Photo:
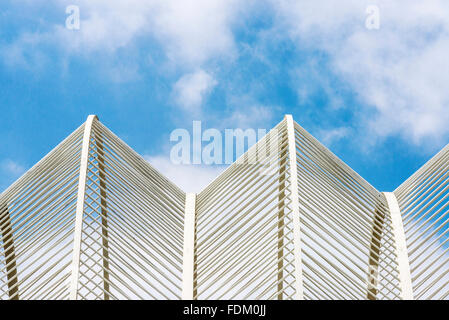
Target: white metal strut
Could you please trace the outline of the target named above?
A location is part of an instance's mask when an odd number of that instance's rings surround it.
[[[405,300],[414,300],[412,285],[410,268],[405,234],[400,209],[396,197],[394,193],[388,192],[384,192],[385,197],[390,211],[394,236],[396,247],[396,253],[398,262],[399,276],[401,294],[401,298]]]
[[[89,115],[85,124],[84,131],[80,163],[80,172],[79,176],[77,200],[75,218],[74,241],[70,289],[70,300],[76,300],[77,298],[80,262],[81,246],[82,229],[84,209],[84,205],[86,186],[89,152],[90,139],[91,135],[93,122],[98,119],[96,115]]]

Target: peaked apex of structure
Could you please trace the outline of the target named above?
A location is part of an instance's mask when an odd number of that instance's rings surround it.
[[[449,297],[449,261],[446,257],[449,226],[449,197],[448,150],[444,149],[393,193],[379,192],[299,125],[288,115],[239,159],[230,166],[199,194],[187,194],[178,188],[102,124],[94,114],[0,196],[0,299],[245,299],[443,299]]]
[[[369,188],[378,191],[369,182],[362,177],[328,148],[295,121],[292,114],[285,114],[282,121],[271,130],[273,130],[284,122],[292,122],[295,128],[299,128],[307,137],[315,143],[317,147],[329,155],[331,159],[332,159],[352,172],[364,182]],[[444,147],[413,174],[394,190],[394,192],[398,192],[406,185],[415,179],[424,171],[430,167],[442,157],[449,152],[449,144]],[[38,167],[43,160],[51,153],[57,151],[58,147],[62,145],[67,139],[80,129],[80,127],[70,135],[32,167],[0,194],[0,197],[7,193],[8,190],[12,188],[27,175],[31,171]],[[89,114],[87,117],[85,122],[80,126],[84,128],[84,135],[90,135],[91,128],[94,122],[100,122],[99,116],[95,114]],[[175,186],[177,189],[178,187],[154,167],[149,162],[145,160],[149,167]],[[221,176],[225,174],[228,169],[233,166],[238,164],[238,159],[212,181],[219,180]],[[133,149],[120,139],[120,141],[141,158]],[[256,149],[260,141],[252,147]],[[202,191],[206,190],[209,187],[207,186],[202,189]],[[241,157],[244,157],[248,154],[244,153]],[[266,136],[260,139],[261,140],[266,139]]]
[[[100,121],[99,117],[95,114],[92,114],[88,115],[88,116],[86,120],[86,122],[91,122],[95,120],[98,121]]]
[[[27,177],[34,176],[34,173],[40,172],[40,170],[46,163],[51,162],[50,158],[68,150],[73,151],[73,148],[77,148],[79,157],[83,148],[87,150],[91,144],[90,139],[99,139],[101,144],[102,139],[101,136],[103,133],[110,136],[114,139],[116,144],[127,150],[134,157],[139,158],[139,163],[155,174],[159,175],[158,178],[162,179],[180,192],[183,192],[172,182],[155,168],[147,161],[122,140],[114,134],[105,126],[100,122],[100,118],[95,114],[90,114],[82,124],[74,131],[57,145],[32,167],[25,172],[17,179],[10,186],[0,193],[0,200],[5,197],[18,187],[22,186]],[[82,162],[81,157],[78,162]],[[87,157],[88,153],[85,154]]]

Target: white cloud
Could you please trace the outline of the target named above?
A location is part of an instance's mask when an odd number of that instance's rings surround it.
[[[4,159],[0,164],[1,171],[5,174],[12,177],[17,177],[25,172],[25,167],[14,161],[10,159]]]
[[[4,191],[7,187],[22,175],[26,170],[26,168],[22,165],[17,162],[10,159],[5,159],[1,161],[0,162],[0,193]]]
[[[35,33],[31,33],[25,32],[15,41],[11,43],[5,44],[2,48],[0,45],[0,57],[6,65],[13,67],[19,67],[29,69],[41,69],[44,65],[47,60],[46,56],[39,51],[32,51],[31,49],[41,43],[44,38],[40,35]]]
[[[168,157],[159,155],[157,156],[150,156],[148,155],[143,157],[156,169],[179,187],[186,192],[193,192],[198,193],[218,176],[225,168],[225,166],[190,165],[181,165],[173,164]]]
[[[400,135],[416,144],[437,140],[449,136],[449,111],[449,91],[446,86],[449,81],[449,61],[446,57],[449,50],[449,15],[443,13],[449,12],[449,2],[442,0],[433,0],[424,2],[417,0],[389,1],[385,0],[371,1],[303,1],[275,0],[274,5],[278,10],[278,28],[284,28],[299,48],[307,48],[322,50],[328,54],[334,72],[349,84],[366,107],[361,110],[353,110],[361,116],[361,126],[369,129],[372,136],[381,138],[392,135]],[[369,3],[380,6],[380,30],[369,30],[365,28],[366,8]]]
[[[348,136],[350,132],[350,129],[346,127],[338,127],[340,128],[329,129],[327,130],[323,129],[319,131],[318,131],[317,135],[319,140],[325,145],[329,147],[329,146],[338,141]]]
[[[243,106],[239,108],[230,114],[227,118],[222,120],[222,125],[227,128],[251,128],[255,129],[264,128],[271,128],[271,122],[274,117],[274,113],[278,107],[273,106],[273,107],[256,104],[252,104],[247,106]],[[279,122],[283,119],[282,118],[278,118]],[[280,114],[276,116],[283,116]]]
[[[359,110],[351,110],[358,118],[361,130],[368,131],[366,135],[373,138],[400,135],[415,144],[425,144],[434,140],[438,144],[449,135],[449,114],[447,110],[449,102],[449,61],[446,57],[449,47],[449,3],[445,0],[400,0],[396,1],[384,0],[328,0],[306,1],[284,0],[263,0],[264,4],[269,2],[274,12],[268,13],[274,17],[272,36],[296,43],[298,49],[310,49],[314,52],[324,52],[330,60],[329,65],[337,78],[348,84],[364,107]],[[205,72],[208,63],[217,59],[223,64],[239,55],[235,29],[244,27],[245,15],[258,11],[250,11],[255,1],[217,0],[178,1],[174,0],[130,0],[125,2],[117,0],[78,1],[54,2],[62,8],[66,3],[80,5],[81,27],[79,31],[67,30],[62,22],[54,25],[45,32],[25,33],[12,42],[3,47],[2,58],[10,64],[36,67],[45,63],[46,59],[39,47],[39,43],[57,45],[67,54],[88,55],[100,51],[111,55],[123,47],[130,51],[140,41],[154,41],[161,47],[170,66],[178,68],[186,75],[176,83],[181,94],[179,101],[185,109],[196,108],[203,102],[204,96],[216,83],[213,76]],[[119,69],[110,76],[114,81],[125,81],[139,76],[138,66],[122,62]],[[380,10],[380,30],[368,30],[365,26],[367,5],[377,5]],[[328,81],[319,83],[337,108],[343,105]],[[301,87],[298,83],[298,92],[304,101],[313,89],[309,84]],[[264,48],[270,49],[270,36],[265,28],[262,37],[249,45],[258,48],[258,41],[263,38],[268,44]],[[300,81],[316,82],[315,75],[310,81],[306,71]],[[256,50],[259,56],[267,55],[264,51]]]
[[[238,16],[238,13],[246,3],[234,0],[217,0],[213,1],[207,0],[184,1],[168,0],[155,1],[157,9],[151,17],[155,23],[152,24],[154,34],[162,42],[166,49],[169,56],[174,60],[180,58],[185,62],[197,65],[202,63],[208,59],[220,55],[227,57],[232,57],[235,49],[234,36],[232,32],[232,26]]]
[[[174,85],[173,92],[177,105],[186,110],[195,113],[199,113],[203,101],[206,97],[212,90],[217,84],[217,82],[211,75],[202,70],[195,71],[197,72],[187,74],[180,78]]]
[[[35,44],[53,45],[65,50],[66,54],[86,55],[98,52],[113,53],[118,49],[135,45],[137,40],[155,41],[161,45],[169,61],[176,66],[196,68],[213,58],[232,59],[236,53],[234,37],[232,28],[243,6],[235,0],[218,0],[214,1],[202,0],[189,1],[167,0],[130,0],[126,1],[116,0],[68,0],[63,2],[55,1],[54,5],[60,7],[61,15],[65,15],[65,5],[79,5],[81,22],[79,30],[68,30],[63,22],[52,25],[45,31],[38,31],[31,34],[22,34],[5,48],[12,47],[23,52],[18,52],[17,56],[35,55],[38,48]],[[24,37],[36,39],[31,45]]]

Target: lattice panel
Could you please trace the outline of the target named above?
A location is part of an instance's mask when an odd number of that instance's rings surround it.
[[[70,269],[73,240],[73,232],[81,148],[84,124],[72,134],[0,196],[0,227],[1,233],[0,250],[0,299],[67,299],[69,294],[68,281],[70,274]]]
[[[448,299],[449,295],[449,234],[449,146],[446,147],[399,187],[395,192],[402,212],[407,242],[414,294],[416,299]]]
[[[183,217],[185,194],[149,166],[146,161],[135,153],[99,122],[94,122],[90,141],[84,209],[78,294],[80,299],[179,299],[181,293],[183,230]]]
[[[293,272],[294,268],[292,221],[289,194],[289,177],[287,167],[287,135],[285,121],[275,128],[221,175],[199,195],[197,200],[196,245],[196,258],[197,274],[195,291],[197,299],[291,299],[295,293]]]
[[[304,275],[304,298],[309,299],[392,299],[399,298],[396,257],[389,213],[382,195],[296,123],[295,126],[296,153],[299,191],[302,248]],[[378,277],[370,276],[371,272],[378,273]]]
[[[380,193],[288,116],[202,191],[198,194],[186,194],[158,172],[92,115],[88,120],[0,196],[0,299],[312,299],[447,299],[449,295],[449,145],[392,193]]]

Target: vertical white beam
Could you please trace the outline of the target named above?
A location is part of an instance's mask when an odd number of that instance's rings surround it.
[[[196,232],[195,227],[196,221],[195,212],[196,194],[192,193],[187,193],[186,196],[185,208],[184,227],[184,237],[183,260],[183,275],[182,300],[193,300],[195,296],[195,268],[196,270],[195,261],[195,240]]]
[[[291,199],[294,240],[295,272],[296,300],[303,300],[303,282],[301,241],[300,237],[301,233],[300,228],[299,203],[298,181],[297,172],[296,144],[294,124],[293,119],[291,115],[286,115],[285,118],[287,124],[288,144],[289,160],[290,187]]]
[[[390,211],[392,222],[392,226],[396,247],[396,252],[398,263],[399,275],[401,294],[401,298],[405,300],[414,300],[412,286],[410,269],[405,234],[400,210],[395,194],[390,192],[385,192],[384,194]]]
[[[100,188],[100,204],[102,232],[102,241],[103,263],[103,278],[104,300],[109,300],[110,298],[109,291],[110,293],[110,287],[109,283],[110,279],[109,274],[110,269],[109,264],[109,243],[108,220],[107,203],[106,199],[107,197],[106,174],[104,162],[104,151],[102,133],[93,135],[96,143],[97,151],[98,172]]]
[[[281,160],[280,164],[279,173],[279,184],[278,191],[279,189],[278,204],[278,243],[277,248],[278,252],[277,256],[278,262],[278,285],[277,283],[278,300],[283,300],[284,294],[284,289],[283,285],[284,281],[284,249],[283,251],[284,243],[284,221],[286,208],[284,207],[285,201],[285,194],[284,187],[286,183],[285,181],[286,173],[285,171],[286,167],[285,165],[287,160],[282,158],[286,155],[286,151],[283,151],[280,155]]]
[[[83,222],[84,204],[86,185],[87,174],[89,154],[89,148],[92,125],[94,120],[98,120],[97,116],[93,115],[89,115],[85,124],[81,154],[80,163],[80,167],[77,199],[75,219],[74,240],[73,253],[71,271],[70,294],[70,300],[76,300],[77,298],[80,260],[81,248],[82,226]]]
[[[3,247],[5,259],[6,272],[7,280],[8,292],[10,300],[19,300],[18,286],[16,258],[15,252],[13,231],[12,230],[10,213],[8,207],[6,203],[2,204],[4,205],[0,205],[0,235],[3,243]]]
[[[385,215],[382,210],[376,207],[374,213],[371,236],[368,265],[368,281],[367,300],[376,300],[378,292],[378,286],[380,254],[380,250],[385,220]]]

